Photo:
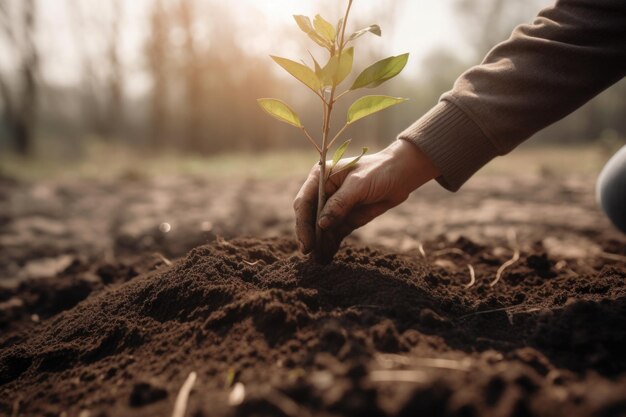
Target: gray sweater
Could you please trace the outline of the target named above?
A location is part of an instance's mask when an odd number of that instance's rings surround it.
[[[456,191],[479,169],[496,156],[506,154],[536,132],[562,118],[626,75],[626,0],[560,0],[552,7],[542,10],[532,24],[517,27],[509,39],[491,50],[481,64],[470,69],[457,79],[452,90],[442,96],[439,103],[425,115],[398,136],[413,142],[428,156],[440,172],[439,184],[452,191]]]

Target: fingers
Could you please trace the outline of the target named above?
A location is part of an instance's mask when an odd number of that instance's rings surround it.
[[[315,241],[315,228],[318,192],[319,176],[319,168],[316,164],[312,169],[307,179],[299,191],[294,200],[293,205],[296,221],[296,234],[297,238],[300,243],[302,252],[306,254],[313,250]]]
[[[389,210],[393,205],[386,201],[382,202],[361,206],[352,211],[347,217],[344,225],[350,229],[349,233],[365,225],[377,217]]]
[[[330,229],[341,223],[346,217],[354,206],[359,203],[362,197],[359,193],[357,187],[348,180],[345,181],[335,193],[330,196],[325,205],[320,215],[319,224],[322,229]]]
[[[324,244],[322,248],[322,253],[316,254],[316,262],[326,264],[332,261],[344,238],[345,238],[356,229],[368,223],[375,218],[387,211],[392,205],[386,202],[381,202],[356,208],[347,216],[344,222],[340,223],[334,228],[328,229],[323,232],[323,238]]]

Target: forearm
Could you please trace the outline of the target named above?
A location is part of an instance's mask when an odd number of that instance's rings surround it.
[[[533,24],[518,27],[507,41],[500,44],[489,53],[481,65],[471,68],[458,79],[451,91],[443,95],[441,103],[401,134],[400,138],[412,141],[430,158],[441,173],[439,180],[447,189],[456,190],[477,170],[496,156],[505,154],[539,130],[560,119],[574,110],[625,75],[626,71],[626,3],[615,0],[564,0],[541,12]]]

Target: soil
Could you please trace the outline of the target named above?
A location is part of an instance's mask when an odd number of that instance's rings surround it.
[[[189,188],[180,187],[167,216],[154,214],[149,201],[174,185],[68,183],[47,185],[44,205],[33,206],[43,185],[3,183],[0,188],[6,198],[0,205],[1,270],[0,291],[0,416],[138,416],[171,415],[180,388],[192,371],[198,376],[188,401],[187,416],[623,416],[626,408],[626,239],[614,231],[593,205],[585,179],[548,185],[538,179],[510,188],[495,182],[470,184],[470,192],[455,199],[430,187],[403,206],[347,241],[331,266],[318,266],[299,254],[290,232],[290,213],[252,202],[271,187],[287,200],[296,184],[242,182],[245,198],[235,192],[229,207],[205,205],[205,220],[195,216],[203,202],[196,190],[218,188],[217,183],[182,180]],[[196,233],[172,230],[162,227],[163,219],[194,219]],[[494,285],[496,274],[517,250],[520,259],[506,268]],[[130,239],[131,225],[152,224]],[[230,238],[258,228],[257,238]],[[429,205],[431,224],[424,220],[424,205]],[[110,210],[109,216],[98,217],[101,210]],[[125,211],[110,211],[118,203]]]

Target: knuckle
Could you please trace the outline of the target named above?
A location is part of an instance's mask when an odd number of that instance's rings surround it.
[[[299,211],[299,210],[302,205],[302,200],[303,200],[301,196],[297,196],[293,201],[292,206],[295,211]]]

